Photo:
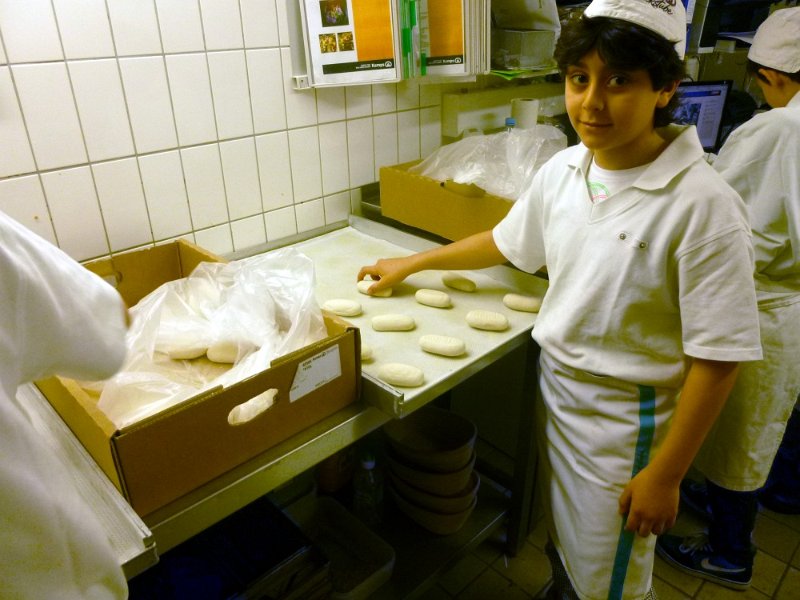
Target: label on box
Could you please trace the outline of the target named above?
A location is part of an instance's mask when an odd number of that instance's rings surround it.
[[[302,362],[298,366],[289,395],[290,402],[293,402],[333,380],[341,376],[341,363],[338,344],[329,348]]]

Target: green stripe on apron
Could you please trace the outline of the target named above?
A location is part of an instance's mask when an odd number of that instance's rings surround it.
[[[639,434],[635,450],[632,472],[632,478],[643,468],[648,464],[655,428],[655,391],[653,387],[645,386],[639,386]],[[625,530],[628,515],[624,515],[623,519],[609,587],[608,600],[621,600],[632,547],[636,532]]]

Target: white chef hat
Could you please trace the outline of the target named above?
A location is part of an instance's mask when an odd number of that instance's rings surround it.
[[[660,35],[669,41],[675,43],[675,48],[680,58],[684,57],[685,51],[686,29],[686,12],[681,0],[593,0],[585,10],[584,15],[591,18],[600,17],[607,17],[627,21],[641,26]]]
[[[800,71],[800,7],[778,9],[766,19],[757,30],[752,44],[748,53],[748,58],[757,64],[791,74]]]

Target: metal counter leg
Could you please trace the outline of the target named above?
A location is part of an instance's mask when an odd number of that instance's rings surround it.
[[[534,493],[536,478],[536,465],[537,457],[534,421],[539,351],[538,345],[530,338],[526,347],[523,394],[520,410],[517,446],[514,464],[513,487],[511,491],[511,501],[510,514],[507,532],[507,553],[513,557],[520,551],[532,527],[532,513],[534,505]]]

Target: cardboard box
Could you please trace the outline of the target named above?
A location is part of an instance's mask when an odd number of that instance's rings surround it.
[[[441,182],[409,171],[408,169],[420,161],[414,161],[380,169],[380,203],[383,216],[454,241],[494,227],[508,212],[513,204],[512,200],[489,194],[475,185],[457,184],[451,181]]]
[[[56,377],[37,382],[39,388],[139,515],[144,516],[264,451],[357,400],[360,394],[360,340],[358,329],[335,316],[324,314],[328,337],[273,361],[269,368],[227,388],[217,387],[201,393],[178,405],[119,430],[97,406],[97,397],[89,394],[74,380]],[[124,299],[132,306],[162,283],[187,276],[199,262],[221,260],[195,245],[182,241],[123,254],[85,265],[92,271],[115,282]],[[272,388],[280,390],[272,407],[251,421],[234,426],[228,424],[228,414],[236,406]],[[303,377],[303,386],[290,397],[298,372]]]

